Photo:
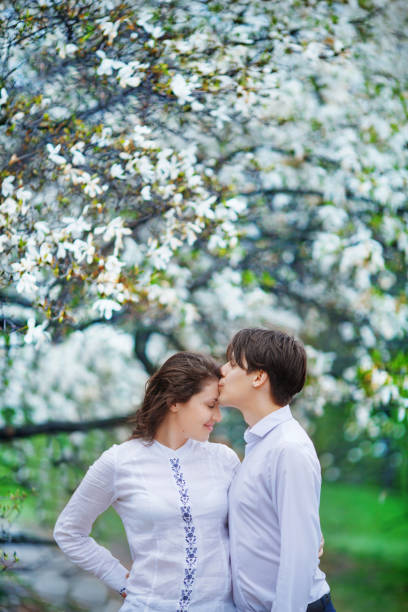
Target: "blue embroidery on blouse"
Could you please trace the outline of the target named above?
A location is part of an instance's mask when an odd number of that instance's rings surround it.
[[[179,607],[176,612],[188,612],[188,608],[191,602],[192,588],[196,576],[197,554],[197,540],[191,512],[190,502],[188,490],[180,466],[180,462],[178,458],[170,458],[171,469],[179,492],[181,505],[180,508],[184,526],[186,549],[184,585],[179,602]]]

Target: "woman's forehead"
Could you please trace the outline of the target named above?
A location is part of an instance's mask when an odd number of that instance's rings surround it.
[[[208,381],[204,386],[200,393],[201,395],[211,397],[218,398],[219,391],[218,388],[218,379],[215,379]]]

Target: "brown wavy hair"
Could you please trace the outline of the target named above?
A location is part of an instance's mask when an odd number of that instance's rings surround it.
[[[170,406],[177,402],[184,403],[190,400],[190,398],[200,392],[206,384],[212,380],[217,380],[221,378],[220,366],[211,358],[199,354],[185,351],[177,353],[170,357],[149,379],[146,384],[144,400],[141,406],[136,412],[134,416],[128,420],[133,429],[130,439],[141,438],[149,443],[153,441],[158,428],[168,412]]]

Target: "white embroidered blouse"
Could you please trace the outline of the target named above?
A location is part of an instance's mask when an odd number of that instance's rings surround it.
[[[232,602],[227,519],[229,486],[239,462],[237,455],[226,445],[189,440],[175,451],[155,441],[150,447],[138,438],[110,447],[90,468],[59,517],[54,530],[54,537],[58,545],[71,560],[92,573],[118,592],[125,588],[127,596],[120,611],[207,612],[228,612],[236,609]],[[132,561],[130,576],[126,578],[128,571],[107,549],[96,543],[90,534],[95,519],[111,505],[115,508],[122,520],[127,535]]]

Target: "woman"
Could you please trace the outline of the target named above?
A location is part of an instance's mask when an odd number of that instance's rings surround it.
[[[107,450],[90,468],[58,519],[54,531],[55,540],[71,560],[95,575],[126,598],[120,611],[225,612],[235,610],[232,599],[227,524],[228,488],[239,461],[235,453],[223,444],[207,443],[213,425],[221,419],[218,403],[218,383],[221,373],[215,362],[198,354],[183,352],[171,356],[148,381],[142,407],[136,412],[131,439]],[[133,563],[130,572],[105,548],[97,544],[89,535],[95,518],[112,504],[125,526]]]

